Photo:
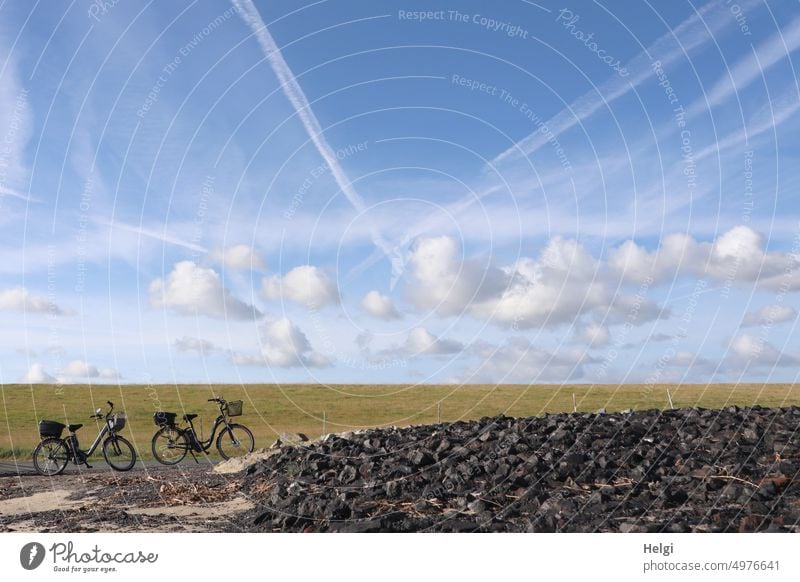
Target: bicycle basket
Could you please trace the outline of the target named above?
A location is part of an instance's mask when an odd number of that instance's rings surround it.
[[[110,430],[121,431],[125,427],[126,423],[126,417],[125,413],[116,413],[111,418],[107,420]]]
[[[227,412],[228,416],[232,417],[237,416],[241,416],[243,413],[243,401],[239,400],[235,401],[231,401],[227,402]]]
[[[174,426],[176,422],[177,413],[165,412],[160,411],[153,414],[154,423],[158,426]]]
[[[66,428],[66,425],[55,421],[41,420],[38,425],[39,429],[39,433],[42,438],[46,438],[51,437],[56,438],[60,438],[64,429]]]

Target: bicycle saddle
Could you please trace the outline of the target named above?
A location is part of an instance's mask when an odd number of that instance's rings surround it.
[[[84,425],[82,424],[69,424],[68,427],[69,432],[74,432],[81,428]]]
[[[198,414],[187,414],[183,416],[184,420],[188,422],[189,421],[194,420],[192,419],[197,418]]]

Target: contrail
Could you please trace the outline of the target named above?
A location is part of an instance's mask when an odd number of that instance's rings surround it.
[[[533,153],[549,140],[581,122],[612,101],[622,96],[638,85],[653,76],[651,63],[659,59],[663,68],[674,62],[688,51],[709,41],[715,32],[732,25],[733,20],[723,4],[718,1],[702,8],[671,31],[660,37],[652,45],[632,59],[625,67],[630,73],[629,77],[623,78],[615,75],[596,90],[588,92],[543,124],[548,132],[537,131],[497,156],[485,168],[496,174],[496,165],[518,159],[520,155]],[[485,196],[499,190],[501,186],[495,186],[451,205],[450,212],[457,215]],[[396,247],[401,247],[436,224],[435,219],[428,219],[399,241]],[[349,273],[350,277],[357,275],[380,259],[379,253],[373,252],[370,256],[352,269]],[[738,3],[744,12],[758,4],[757,0],[746,0]],[[676,41],[679,46],[674,48]]]
[[[789,58],[791,53],[800,48],[800,18],[796,18],[785,28],[781,29],[760,45],[725,72],[708,93],[707,99],[699,98],[694,106],[690,108],[690,117],[726,101],[732,95],[741,91],[753,82],[761,78],[766,70],[782,60]]]
[[[0,185],[0,196],[7,196],[20,199],[29,202],[38,202],[40,201],[30,196],[17,191],[12,189],[5,186]]]
[[[134,226],[119,222],[98,221],[99,223],[110,227],[124,230],[171,244],[183,247],[196,252],[205,254],[210,251],[203,246],[190,242],[185,241],[171,235],[142,227]]]
[[[365,202],[357,192],[341,166],[333,149],[324,137],[322,128],[293,72],[286,62],[257,9],[250,0],[231,0],[239,15],[253,32],[264,54],[281,84],[281,88],[293,107],[314,145],[330,169],[337,184],[356,211],[364,214],[367,209]],[[392,287],[402,273],[403,262],[397,247],[392,245],[381,236],[372,223],[368,223],[372,241],[390,260],[392,268]]]
[[[441,215],[432,215],[415,225],[412,225],[403,237],[397,241],[395,248],[401,249],[402,248],[419,236],[438,226],[442,222]],[[444,208],[444,215],[449,215],[456,216],[460,214],[473,204],[479,201],[485,197],[503,189],[503,186],[498,185],[476,193],[472,196],[463,199],[449,205]],[[380,252],[376,249],[365,259],[355,266],[348,272],[347,277],[348,281],[357,276],[376,263],[382,258]]]
[[[662,69],[674,62],[693,49],[715,38],[715,33],[736,23],[724,3],[717,1],[701,8],[671,31],[658,38],[650,47],[633,58],[625,67],[630,75],[624,78],[616,74],[596,89],[591,90],[574,101],[570,105],[548,120],[541,127],[547,127],[547,132],[539,130],[529,135],[494,158],[493,165],[533,153],[544,145],[551,139],[578,124],[643,82],[653,77],[652,64],[655,60],[661,60]],[[760,3],[758,0],[745,0],[738,3],[744,13]],[[677,42],[677,48],[673,48]]]
[[[790,118],[800,109],[800,100],[794,87],[780,95],[769,99],[767,106],[762,107],[748,125],[722,138],[718,138],[714,143],[698,151],[694,157],[696,162],[711,155],[715,155],[726,149],[747,143],[760,135],[777,127]]]

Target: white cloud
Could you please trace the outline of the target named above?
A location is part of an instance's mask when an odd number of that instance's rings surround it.
[[[209,317],[242,320],[258,318],[262,315],[257,309],[235,298],[223,286],[219,276],[213,269],[201,267],[191,261],[181,261],[175,265],[172,271],[165,280],[158,278],[149,285],[151,305],[158,307],[166,307],[182,315],[204,315]]]
[[[672,359],[670,363],[675,366],[684,367],[689,368],[696,372],[713,372],[717,366],[711,360],[704,358],[693,352],[687,351],[678,351]]]
[[[339,301],[338,291],[334,282],[330,280],[323,270],[310,265],[296,267],[283,276],[276,275],[263,279],[263,292],[266,298],[275,300],[281,298],[301,304],[309,308],[318,308],[329,304],[333,304]]]
[[[462,259],[454,238],[444,237],[419,239],[410,256],[411,277],[409,297],[418,307],[431,308],[441,315],[466,314],[521,328],[550,327],[576,322],[582,315],[593,314],[612,322],[621,320],[635,309],[638,324],[664,315],[653,301],[619,292],[605,265],[591,256],[577,241],[554,237],[545,246],[538,259],[522,258],[515,264],[501,269],[474,259]]]
[[[378,291],[374,290],[367,293],[362,299],[360,303],[361,308],[369,314],[377,318],[387,320],[398,319],[401,317],[395,307],[391,298],[380,294]]]
[[[83,360],[78,359],[70,362],[58,372],[59,380],[90,379],[117,379],[121,377],[118,371],[112,368],[105,368],[99,369],[98,367]]]
[[[509,338],[503,345],[498,346],[483,342],[474,345],[469,349],[480,362],[477,367],[466,371],[458,377],[458,381],[468,383],[486,382],[491,383],[513,383],[534,384],[538,382],[561,382],[577,380],[584,376],[586,364],[595,363],[594,359],[581,349],[562,349],[555,352],[534,346],[526,338]]]
[[[62,308],[44,297],[34,296],[25,287],[17,287],[0,292],[0,310],[25,312],[30,313],[48,313],[52,315],[70,315],[74,313],[71,310]]]
[[[698,245],[692,237],[682,234],[671,234],[664,237],[659,248],[651,253],[631,240],[626,241],[616,249],[611,252],[608,261],[610,267],[621,274],[626,281],[633,283],[640,283],[649,279],[656,283],[663,282],[680,270],[682,266],[690,264],[695,265],[703,263],[703,253],[698,249]]]
[[[412,355],[440,355],[451,354],[460,352],[464,349],[464,345],[457,341],[438,338],[423,327],[416,327],[410,331],[405,342],[403,351]]]
[[[260,354],[255,356],[236,353],[232,354],[232,362],[237,365],[261,366],[282,368],[299,367],[324,367],[330,365],[330,360],[323,355],[313,350],[305,334],[287,318],[283,318],[276,320],[268,321],[263,324]]]
[[[73,360],[67,364],[64,368],[59,371],[59,374],[68,377],[98,377],[99,372],[96,366],[88,364],[86,361],[80,360]]]
[[[796,319],[798,313],[793,307],[786,305],[768,305],[754,312],[748,312],[743,319],[742,327],[761,326],[768,326],[789,321]]]
[[[182,352],[196,351],[200,354],[208,354],[214,352],[221,351],[221,349],[213,343],[204,339],[184,336],[175,340],[173,345],[177,351]]]
[[[656,283],[663,282],[682,275],[691,275],[711,278],[719,282],[742,285],[753,284],[770,291],[800,291],[800,263],[797,256],[783,252],[766,252],[763,236],[748,226],[737,226],[720,235],[714,242],[699,242],[690,236],[682,234],[674,234],[665,236],[659,248],[649,251],[632,241],[627,241],[612,252],[608,263],[629,282],[641,282],[650,278]]]
[[[56,377],[49,374],[41,363],[33,363],[20,382],[25,384],[44,383],[72,383],[83,380],[116,380],[122,378],[118,371],[112,368],[100,368],[83,360],[77,359],[68,363],[58,372]]]
[[[215,262],[236,270],[256,270],[261,271],[266,270],[266,264],[254,248],[247,245],[241,244],[214,251],[209,258]]]
[[[645,366],[642,369],[645,374],[651,374],[645,378],[648,383],[657,382],[677,382],[686,381],[689,377],[695,380],[710,381],[721,371],[721,366],[711,360],[704,358],[693,352],[685,350],[679,350],[669,357],[669,351],[649,367]],[[635,378],[634,374],[639,374],[639,370],[631,370],[628,378]]]
[[[692,365],[695,361],[697,357],[693,352],[685,351],[677,351],[671,361],[672,364],[678,366],[688,366]]]
[[[54,383],[56,379],[45,371],[44,366],[40,363],[37,362],[32,364],[26,374],[21,378],[20,383],[27,384]]]
[[[797,366],[800,362],[797,357],[783,353],[768,342],[765,338],[749,334],[742,334],[733,339],[730,346],[731,352],[728,363],[735,367],[756,367],[763,366],[778,367]]]
[[[408,263],[411,271],[411,281],[408,290],[412,302],[418,307],[435,309],[439,314],[446,315],[460,314],[475,304],[485,301],[502,292],[508,283],[508,275],[504,272],[476,260],[463,260],[455,239],[448,236],[418,238],[410,254]]]
[[[608,345],[610,338],[610,333],[607,326],[593,322],[591,322],[576,331],[575,339],[591,347],[602,347]]]

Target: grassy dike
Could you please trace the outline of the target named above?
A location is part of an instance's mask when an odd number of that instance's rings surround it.
[[[340,432],[373,426],[425,424],[446,421],[473,419],[500,414],[512,416],[530,416],[573,410],[573,393],[579,411],[663,408],[668,406],[667,389],[675,407],[699,406],[709,408],[719,408],[727,405],[776,407],[800,404],[800,386],[788,384],[642,385],[466,385],[270,385],[125,385],[121,386],[55,385],[9,385],[0,386],[2,407],[0,411],[0,457],[27,460],[38,440],[37,421],[43,418],[85,424],[78,433],[84,446],[92,441],[99,428],[88,418],[97,407],[106,408],[106,400],[114,401],[117,410],[125,410],[129,422],[122,434],[132,440],[141,456],[150,458],[150,440],[155,430],[151,415],[157,410],[198,413],[206,437],[217,408],[206,399],[219,395],[229,400],[244,399],[244,415],[237,420],[250,428],[256,437],[256,447],[269,446],[280,432],[302,432],[313,438],[323,433],[323,412],[326,432]]]

